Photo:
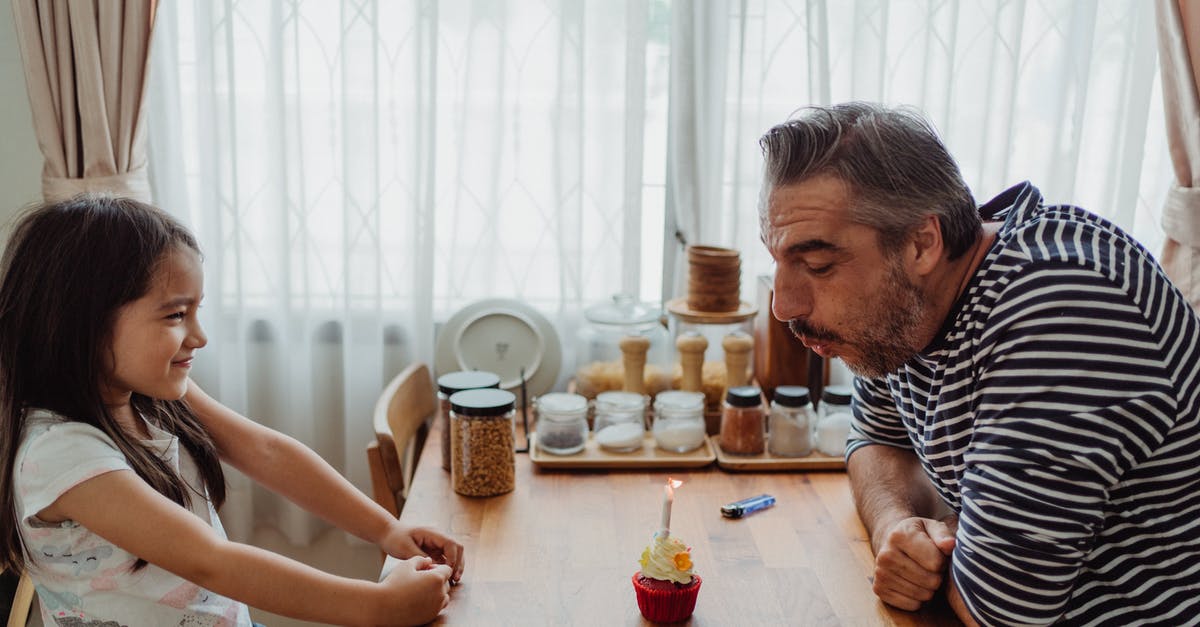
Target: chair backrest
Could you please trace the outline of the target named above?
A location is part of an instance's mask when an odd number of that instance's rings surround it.
[[[33,584],[27,574],[22,572],[19,577],[8,613],[7,622],[7,627],[23,627],[27,624],[32,604],[34,592]],[[0,573],[5,572],[0,569]]]
[[[395,515],[400,515],[428,430],[430,420],[437,410],[438,404],[432,378],[428,367],[422,363],[414,363],[406,368],[388,383],[376,403],[373,416],[375,440],[367,446],[368,463],[371,469],[372,488],[374,499]]]

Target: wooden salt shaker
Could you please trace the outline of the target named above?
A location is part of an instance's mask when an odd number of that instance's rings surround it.
[[[682,374],[681,389],[685,391],[702,391],[702,375],[704,354],[708,346],[708,341],[703,335],[693,332],[681,335],[676,341],[676,345],[679,352]]]
[[[645,394],[644,374],[647,352],[650,346],[650,338],[643,336],[625,336],[619,342],[619,347],[623,355],[623,369],[624,373],[623,390],[627,392],[634,392],[640,394]]]
[[[753,346],[753,340],[749,335],[741,332],[735,332],[725,336],[722,341],[722,346],[725,354],[726,376],[726,388],[749,385],[749,375],[748,368],[751,350]]]

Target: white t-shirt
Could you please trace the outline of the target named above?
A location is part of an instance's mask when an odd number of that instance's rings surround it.
[[[36,516],[66,491],[89,479],[115,470],[131,470],[131,466],[112,440],[100,430],[39,409],[29,410],[23,440],[16,457],[14,479],[15,497],[21,535],[30,553],[26,567],[38,593],[44,624],[77,627],[204,626],[252,626],[246,605],[206,590],[150,563],[135,573],[131,570],[137,558],[73,521],[45,523]],[[205,492],[194,461],[175,436],[148,423],[152,439],[143,441],[173,467],[192,489],[191,512],[212,526],[221,537],[226,537],[222,525]]]

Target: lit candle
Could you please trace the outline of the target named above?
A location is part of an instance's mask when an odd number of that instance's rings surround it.
[[[669,535],[669,529],[671,512],[674,496],[674,489],[682,485],[682,481],[669,478],[664,487],[664,494],[660,535],[665,538]]]

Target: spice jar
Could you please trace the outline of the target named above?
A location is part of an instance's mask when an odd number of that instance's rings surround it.
[[[808,387],[798,386],[780,386],[775,389],[768,421],[768,434],[767,449],[773,455],[783,457],[803,457],[812,453],[812,438],[815,416],[810,400]]]
[[[602,448],[611,452],[628,452],[642,449],[645,430],[645,419],[646,397],[640,393],[609,391],[599,393],[595,400],[595,418],[594,431],[597,444]]]
[[[578,394],[564,393],[549,393],[538,397],[534,403],[537,414],[536,429],[536,444],[541,451],[556,455],[569,455],[579,452],[585,447],[588,430],[587,422],[588,402],[586,398]]]
[[[438,397],[440,406],[439,419],[441,434],[442,468],[448,472],[451,468],[451,444],[449,422],[449,415],[451,410],[449,397],[457,392],[470,389],[495,388],[500,388],[500,376],[494,373],[483,371],[461,371],[444,374],[437,379]]]
[[[451,477],[453,489],[459,494],[467,496],[491,496],[509,492],[515,488],[514,421],[515,394],[497,389],[474,389],[455,393],[450,398],[451,407],[450,420],[452,459]]]
[[[656,396],[654,405],[655,415],[652,431],[658,447],[667,451],[680,453],[695,450],[703,444],[706,436],[704,413],[704,393],[672,390],[661,392]]]
[[[817,447],[820,452],[826,455],[838,457],[844,456],[852,418],[851,407],[852,392],[848,386],[840,385],[826,386],[822,393],[816,432]]]
[[[720,432],[720,446],[724,452],[739,455],[755,455],[763,453],[765,448],[765,417],[762,405],[761,394],[758,388],[753,386],[740,386],[728,388],[722,408]]]

